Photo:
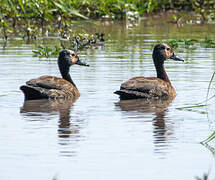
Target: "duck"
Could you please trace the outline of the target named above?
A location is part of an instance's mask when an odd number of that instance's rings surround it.
[[[106,35],[103,33],[97,33],[99,32],[95,33],[95,37],[94,35],[90,43],[96,45],[100,46],[98,45],[104,45],[105,41],[104,36]]]
[[[100,42],[104,42],[105,41],[104,36],[106,34],[102,33],[100,35],[99,41],[100,39]]]
[[[34,79],[29,79],[31,80],[27,81],[25,85],[20,86],[20,90],[24,93],[25,100],[47,99],[71,99],[71,98],[75,99],[79,97],[80,93],[78,89],[72,79],[69,73],[70,67],[75,64],[82,66],[89,66],[86,62],[82,62],[79,58],[77,54],[77,52],[71,50],[65,49],[60,51],[58,58],[58,67],[62,76],[62,78],[57,77],[53,76],[44,75]]]
[[[168,44],[164,43],[159,43],[161,44],[156,44],[154,47],[152,56],[155,68],[157,73],[157,77],[134,77],[121,84],[120,88],[121,89],[114,92],[115,94],[119,95],[119,96],[121,100],[132,99],[144,98],[151,99],[162,99],[175,98],[176,94],[176,92],[171,83],[166,72],[164,67],[164,63],[167,59],[171,59],[177,61],[184,61],[184,59],[178,56],[176,56],[172,49]]]

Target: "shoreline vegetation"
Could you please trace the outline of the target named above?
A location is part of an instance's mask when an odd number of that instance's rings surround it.
[[[71,25],[94,23],[92,20],[127,20],[132,21],[142,17],[149,16],[155,13],[168,12],[172,12],[170,23],[174,23],[179,24],[183,22],[196,23],[209,23],[215,20],[215,0],[192,0],[186,1],[178,0],[174,1],[170,0],[135,0],[137,1],[129,0],[52,0],[4,0],[0,2],[0,22],[1,36],[5,41],[12,34],[19,37],[21,36],[25,36],[29,39],[38,36],[39,28],[57,28],[61,36],[69,29]],[[17,32],[17,27],[22,27],[23,33]],[[191,12],[195,15],[192,18],[186,14]],[[40,33],[44,36],[45,32]]]
[[[0,2],[0,39],[6,42],[9,39],[20,39],[27,40],[27,43],[34,40],[52,36],[60,40],[56,47],[48,47],[45,45],[39,45],[33,52],[34,56],[48,58],[52,56],[56,56],[61,48],[67,48],[80,50],[92,46],[97,45],[102,40],[103,45],[104,40],[108,35],[105,36],[104,32],[97,32],[91,33],[85,28],[80,28],[84,25],[89,24],[99,26],[100,22],[112,21],[118,21],[125,22],[127,28],[135,27],[141,19],[146,20],[149,18],[158,18],[162,16],[165,23],[171,23],[180,26],[184,24],[197,24],[214,23],[215,19],[215,0],[191,0],[187,1],[177,0],[174,1],[170,0],[115,0],[4,0]],[[174,39],[168,42],[173,48],[183,47],[186,49],[190,49],[197,48],[193,45],[199,44],[205,47],[215,48],[215,42],[209,37],[204,37],[206,38],[201,40],[191,39]],[[3,49],[8,45],[5,42]]]

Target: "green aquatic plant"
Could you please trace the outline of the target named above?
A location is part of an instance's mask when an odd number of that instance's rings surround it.
[[[207,111],[205,110],[200,109],[200,108],[205,107],[207,107],[207,105],[203,104],[194,104],[196,105],[192,105],[184,106],[176,108],[178,110],[183,110],[184,112],[184,110],[192,112],[197,112],[203,114],[207,114]]]
[[[208,100],[214,97],[215,97],[215,95],[211,96],[213,97],[208,98],[211,86],[211,85],[213,81],[215,76],[215,72],[214,72],[211,77],[207,90],[206,100],[206,104],[207,104]]]
[[[206,36],[204,40],[200,41],[200,45],[205,48],[215,48],[215,43],[211,38]]]
[[[36,48],[38,49],[31,51],[33,52],[33,56],[41,58],[49,58],[53,56],[57,56],[59,53],[61,49],[70,49],[76,51],[82,50],[86,48],[88,48],[92,46],[103,46],[105,41],[104,38],[105,34],[103,33],[99,33],[91,34],[84,32],[86,33],[78,33],[64,32],[64,34],[62,30],[61,38],[59,40],[59,46],[55,46],[54,49],[50,47],[41,45]]]
[[[47,27],[47,25],[52,26],[54,30],[58,24],[58,28],[71,28],[73,24],[77,25],[81,24],[81,21],[77,23],[73,20],[86,20],[84,23],[89,23],[89,18],[96,18],[123,19],[127,19],[128,15],[132,13],[131,19],[139,17],[139,14],[148,13],[159,11],[163,11],[171,9],[178,7],[182,9],[185,7],[192,10],[192,3],[199,4],[204,7],[208,7],[210,11],[214,9],[214,5],[211,0],[209,0],[202,5],[201,2],[202,0],[183,1],[179,0],[174,1],[166,0],[161,1],[151,0],[135,0],[137,1],[129,0],[76,0],[10,0],[4,0],[0,2],[1,29],[5,32],[2,33],[4,37],[6,37],[11,34],[9,27],[14,31],[11,32],[16,32],[17,28],[16,29],[17,25],[21,27],[21,32],[14,33],[17,35],[23,35],[23,33],[27,35],[32,26],[36,26],[38,27],[33,29],[42,29]],[[185,13],[178,13],[172,16],[172,21],[178,23],[185,15]],[[192,48],[191,45],[186,44],[186,48]],[[42,31],[43,37],[47,31]],[[215,45],[212,43],[211,47]],[[209,47],[207,43],[207,47]]]
[[[209,100],[215,97],[215,95],[211,96],[213,97],[208,98],[211,87],[213,81],[215,76],[215,72],[214,72],[211,77],[208,87],[206,98],[206,105],[208,101]],[[208,138],[201,142],[202,144],[206,144],[210,142],[215,139],[215,132],[213,132]]]
[[[209,137],[201,142],[201,143],[206,144],[204,143],[208,143],[215,139],[215,132],[213,132]]]
[[[32,56],[42,58],[49,58],[53,56],[57,56],[59,53],[61,49],[60,47],[56,46],[55,45],[54,49],[51,48],[47,46],[44,46],[40,45],[37,50],[33,50],[31,51],[35,54]]]
[[[181,13],[177,14],[174,14],[170,16],[171,20],[170,22],[172,23],[179,24],[182,19],[185,15],[185,13]]]
[[[174,49],[178,48],[180,43],[184,42],[181,40],[170,40],[166,42],[168,43],[166,44],[168,44]]]
[[[0,22],[0,26],[2,30],[2,31],[3,38],[6,42],[8,38],[8,32],[10,28],[8,23],[3,20],[5,19],[1,19]]]
[[[195,45],[200,42],[196,39],[185,39],[183,41],[185,50],[186,49],[193,50],[197,48]]]
[[[206,22],[209,20],[214,18],[214,0],[208,0],[207,1],[201,0],[191,0],[187,1],[175,0],[176,1],[166,0],[161,1],[153,0],[98,0],[36,0],[4,0],[0,2],[0,7],[2,7],[7,15],[7,18],[11,19],[13,24],[16,25],[18,21],[27,20],[34,20],[39,21],[42,26],[46,23],[44,22],[61,21],[63,24],[63,21],[71,20],[71,17],[86,19],[87,18],[95,18],[108,17],[111,19],[121,19],[125,18],[127,11],[138,11],[139,14],[156,12],[157,11],[166,11],[172,9],[180,11],[185,9],[186,10],[192,10],[196,12],[201,15],[203,21]],[[172,22],[178,23],[185,13],[180,13],[177,15],[172,15]]]
[[[203,141],[199,143],[201,144],[209,150],[213,155],[214,157],[215,155],[215,148],[208,143],[210,142],[206,142]]]
[[[199,14],[200,16],[201,23],[205,23],[209,21],[210,21],[215,18],[215,10],[214,12],[215,5],[215,1],[213,0],[190,0],[190,1],[195,12]]]
[[[178,48],[180,45],[180,47],[184,47],[186,49],[195,48],[194,45],[199,42],[198,40],[194,39],[180,39],[178,40],[171,40],[167,42],[170,46],[174,48]]]
[[[42,28],[44,27],[45,23],[49,21],[53,21],[54,17],[52,14],[53,11],[55,11],[51,8],[49,7],[53,7],[53,1],[47,0],[28,0],[32,2],[31,5],[31,9],[33,10],[34,18],[38,19],[40,20],[40,24]]]
[[[7,14],[5,8],[7,7],[3,6],[3,4],[1,1],[0,6],[0,28],[2,32],[3,38],[3,39],[7,41],[8,35],[8,31],[10,27],[9,22],[6,17],[7,17]]]
[[[56,7],[52,10],[54,13],[55,11],[58,16],[58,20],[60,25],[63,24],[65,27],[68,23],[69,25],[69,22],[73,16],[74,16],[87,20],[88,18],[80,13],[79,12],[79,11],[72,8],[71,3],[73,1],[69,0],[66,1],[60,0],[56,1],[53,1],[53,3],[55,6]]]
[[[193,45],[196,45],[199,41],[195,39],[171,39],[173,40],[168,40],[166,43],[172,47],[174,49],[181,48],[190,49],[188,50],[192,49],[196,49],[197,48]],[[161,41],[157,41],[156,43],[162,43]],[[152,49],[154,45],[155,44],[152,44]]]
[[[4,14],[6,17],[10,17],[8,18],[7,18],[8,22],[9,23],[11,19],[12,25],[13,29],[14,28],[16,27],[19,16],[19,13],[16,2],[13,0],[5,0],[5,2],[3,1],[1,1],[0,5],[2,9],[1,10],[1,14]]]
[[[200,44],[200,46],[207,48],[215,48],[215,42],[210,38],[206,36],[203,40],[191,39],[178,39],[178,40],[176,39],[167,41],[168,44],[175,49],[179,47],[182,48],[182,47],[186,49],[196,49],[199,44]]]
[[[195,45],[193,44],[200,42],[196,39],[184,39],[183,41],[185,45],[186,46],[190,46]]]
[[[209,96],[210,91],[212,83],[215,77],[215,71],[212,75],[208,85],[206,97],[205,101],[204,101],[200,103],[199,103],[189,106],[179,107],[175,109],[181,110],[196,111],[193,109],[197,108],[206,107],[208,106],[208,101],[215,97],[215,95],[214,95],[210,97]]]
[[[149,1],[145,1],[144,5],[144,9],[147,13],[151,13],[152,12],[157,8],[158,4],[156,0],[147,0]]]
[[[196,112],[196,107],[197,109],[198,113],[199,112],[199,108],[203,107],[207,107],[208,105],[208,101],[215,97],[215,95],[214,95],[209,98],[209,95],[212,83],[215,77],[215,72],[214,72],[211,77],[207,90],[206,100],[205,101],[194,105],[181,107],[175,108],[179,110],[184,110]],[[213,132],[209,137],[201,142],[201,144],[205,145],[206,144],[210,142],[215,139],[215,132]],[[204,112],[207,113],[207,111]],[[206,104],[203,104],[204,103]]]

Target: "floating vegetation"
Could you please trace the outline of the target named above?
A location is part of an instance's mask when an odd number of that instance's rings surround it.
[[[200,40],[200,45],[205,48],[215,48],[215,42],[211,39],[209,37],[205,37],[205,39],[201,41]]]
[[[76,51],[82,50],[86,48],[86,49],[93,46],[103,46],[105,41],[104,36],[106,34],[102,33],[97,33],[93,34],[83,33],[75,34],[69,33],[63,32],[65,33],[61,33],[61,38],[59,39],[60,45],[53,48],[46,46],[39,45],[37,49],[32,51],[34,57],[45,58],[49,58],[58,55],[61,49],[70,49]]]
[[[172,48],[173,46],[173,49],[181,48],[190,49],[188,50],[193,50],[197,48],[199,46],[206,48],[215,48],[215,41],[214,41],[209,37],[206,36],[205,38],[201,40],[193,39],[175,39],[167,41],[167,45],[168,43]]]
[[[197,48],[193,45],[195,45],[200,42],[196,39],[181,39],[179,40],[171,40],[167,42],[169,45],[176,49],[177,48],[180,46],[180,48],[191,49],[195,49]]]
[[[209,37],[206,36],[205,38],[201,40],[193,39],[174,39],[166,41],[166,43],[170,45],[173,49],[181,49],[185,48],[183,49],[193,50],[197,49],[199,45],[200,46],[206,48],[215,48],[215,41],[214,41]],[[151,49],[153,49],[155,43],[153,44],[151,45]],[[156,43],[161,43],[164,41],[158,41]]]
[[[182,19],[185,15],[184,13],[181,13],[177,14],[176,15],[174,14],[170,16],[171,20],[170,19],[170,23],[178,24],[179,25],[180,24]]]
[[[173,49],[177,49],[179,46],[179,44],[183,42],[183,40],[170,40],[166,43],[169,44]]]
[[[55,46],[55,48],[53,49],[49,47],[40,45],[37,50],[35,50],[31,51],[35,54],[33,54],[34,57],[45,58],[49,58],[53,56],[57,56],[59,53],[61,49],[60,47]]]

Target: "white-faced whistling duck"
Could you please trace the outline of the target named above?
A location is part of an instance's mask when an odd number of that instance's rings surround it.
[[[129,99],[146,98],[150,99],[151,98],[157,98],[155,99],[162,98],[173,98],[176,96],[176,92],[171,84],[166,72],[164,68],[164,61],[168,59],[172,59],[178,61],[185,61],[181,58],[176,56],[173,51],[171,47],[169,45],[162,43],[163,44],[159,44],[155,45],[153,52],[153,55],[152,55],[157,74],[157,78],[155,77],[135,77],[130,79],[122,84],[121,85],[120,90],[119,90],[113,93],[120,95],[120,99]]]
[[[20,88],[23,92],[25,97],[25,100],[44,99],[54,99],[63,98],[65,99],[76,98],[80,96],[80,93],[73,81],[69,73],[70,66],[74,64],[75,64],[83,66],[90,66],[84,62],[81,62],[76,52],[75,52],[71,50],[63,50],[59,53],[58,60],[58,65],[62,78],[60,78],[52,76],[42,76],[36,79],[32,79],[26,82],[26,85],[21,86]]]

